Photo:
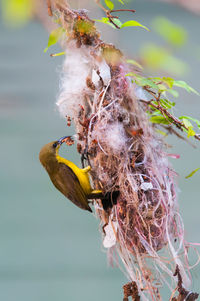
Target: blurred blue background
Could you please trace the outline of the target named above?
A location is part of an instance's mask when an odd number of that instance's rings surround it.
[[[47,43],[48,35],[44,28],[38,22],[32,22],[20,29],[10,29],[4,26],[0,20],[0,139],[1,143],[0,184],[1,188],[0,233],[0,301],[42,301],[69,300],[73,301],[82,300],[92,301],[109,300],[122,300],[122,285],[126,283],[126,279],[118,268],[107,267],[106,256],[101,243],[101,236],[99,232],[99,223],[92,214],[80,210],[70,202],[54,188],[38,160],[38,153],[43,144],[62,136],[74,133],[73,128],[68,128],[65,121],[59,115],[56,109],[55,103],[59,85],[59,75],[63,58],[52,58],[47,54],[42,53]],[[195,174],[193,178],[186,180],[185,176],[200,165],[200,143],[193,142],[199,147],[195,149],[183,141],[170,137],[166,141],[174,147],[168,151],[182,155],[179,160],[171,160],[174,167],[177,172],[180,191],[179,197],[180,209],[185,225],[186,240],[193,242],[200,242],[200,202],[199,193],[200,173]],[[188,72],[180,78],[187,81],[191,86],[200,92],[200,39],[199,34],[200,18],[178,7],[163,3],[138,0],[133,2],[132,6],[137,12],[135,19],[150,28],[152,19],[158,15],[162,15],[183,26],[187,30],[189,38],[187,45],[182,48],[177,55],[189,65]],[[161,39],[152,31],[148,32],[138,28],[124,29],[120,32],[114,31],[104,25],[100,25],[103,36],[108,42],[114,42],[130,57],[135,54],[146,41],[162,43]],[[181,92],[176,111],[177,115],[186,114],[198,118],[200,114],[200,97]],[[192,270],[193,282],[193,289],[200,292],[200,266]],[[66,150],[66,156],[78,164],[80,160],[73,147]],[[193,263],[196,257],[191,256]]]

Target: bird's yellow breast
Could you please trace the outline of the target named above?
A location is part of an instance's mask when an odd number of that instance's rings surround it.
[[[62,163],[66,165],[70,168],[71,168],[74,173],[77,177],[79,181],[82,188],[86,195],[90,194],[92,191],[92,189],[90,183],[88,172],[90,169],[90,167],[87,167],[83,169],[81,169],[78,167],[72,162],[66,159],[59,156],[58,151],[56,154],[56,158],[59,163]]]

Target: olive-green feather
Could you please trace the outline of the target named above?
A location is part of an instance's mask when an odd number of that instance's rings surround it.
[[[59,156],[58,151],[63,140],[57,140],[49,143],[43,146],[40,152],[39,157],[41,163],[48,173],[51,180],[55,187],[64,195],[76,205],[80,208],[92,212],[91,208],[89,206],[88,198],[100,198],[102,195],[101,191],[93,190],[90,184],[88,173],[90,169],[90,167],[83,169],[78,168],[75,164],[70,161]]]
[[[72,170],[68,166],[63,164],[64,163],[58,163],[58,167],[57,172],[50,175],[51,180],[55,187],[69,199],[76,205],[80,208],[83,209],[87,210],[92,212],[92,211],[88,204],[87,198],[81,186],[77,177]]]

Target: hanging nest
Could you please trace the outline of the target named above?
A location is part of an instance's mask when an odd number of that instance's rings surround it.
[[[142,89],[133,84],[126,74],[131,71],[122,53],[112,45],[103,42],[93,22],[88,17],[85,10],[72,10],[62,1],[55,1],[54,5],[55,13],[67,34],[64,43],[66,50],[66,56],[63,67],[61,86],[61,91],[57,103],[58,108],[62,115],[67,118],[69,125],[72,118],[76,129],[77,149],[91,167],[91,178],[95,189],[100,189],[106,194],[110,194],[110,200],[99,200],[94,202],[94,207],[103,227],[102,233],[104,246],[108,249],[109,260],[116,260],[115,251],[121,257],[127,277],[137,285],[139,293],[143,300],[161,300],[159,289],[165,281],[171,290],[173,290],[174,271],[177,264],[185,287],[191,284],[183,263],[183,256],[187,257],[187,253],[184,247],[184,233],[183,224],[177,208],[176,186],[174,181],[175,173],[169,164],[166,154],[163,149],[163,143],[157,135],[148,119],[146,105],[140,102],[140,98],[146,98]],[[172,283],[167,280],[167,275],[171,277]]]

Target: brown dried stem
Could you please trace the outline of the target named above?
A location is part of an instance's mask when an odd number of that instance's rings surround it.
[[[48,14],[51,18],[53,16],[51,4],[51,0],[46,0],[48,9]]]
[[[193,301],[198,299],[199,294],[195,293],[194,293],[191,291],[187,291],[183,286],[182,275],[181,277],[180,271],[178,266],[177,264],[175,271],[174,276],[177,276],[178,280],[177,289],[179,293],[180,294],[176,297],[174,297],[173,296],[172,301]]]
[[[123,301],[128,301],[128,297],[132,296],[132,301],[140,301],[140,297],[138,292],[138,288],[136,282],[130,282],[126,284],[123,287],[124,294]]]

